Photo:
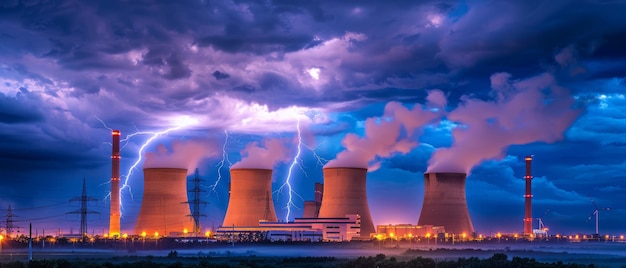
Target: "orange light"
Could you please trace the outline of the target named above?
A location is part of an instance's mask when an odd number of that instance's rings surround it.
[[[188,229],[186,228],[184,228],[183,233],[186,234],[188,233]]]
[[[466,238],[466,233],[462,233],[462,237],[465,238]]]
[[[205,231],[205,236],[209,237],[211,234],[210,230],[209,232],[208,230],[206,233]]]
[[[430,238],[431,236],[430,232],[429,234],[428,232],[426,235],[427,238]]]
[[[113,132],[112,130],[112,135],[117,136],[121,135],[120,134],[120,131],[114,130]]]
[[[147,234],[146,233],[144,230],[141,234],[141,236],[145,238]]]
[[[624,240],[622,239],[624,239],[624,235],[620,235],[620,239]]]
[[[500,232],[498,232],[497,235],[498,238],[502,238],[500,237],[502,236]]]
[[[155,239],[156,238],[159,237],[159,233],[157,230],[154,234]]]
[[[514,238],[518,238],[518,234],[514,234]]]
[[[121,236],[125,239],[129,236],[127,235],[129,234],[125,233]]]

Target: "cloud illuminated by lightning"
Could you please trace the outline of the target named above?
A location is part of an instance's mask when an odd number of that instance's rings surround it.
[[[225,140],[222,149],[222,160],[217,164],[218,170],[217,169],[218,175],[218,176],[214,184],[213,184],[208,187],[212,189],[210,190],[216,193],[217,196],[216,186],[217,187],[220,181],[222,176],[221,174],[221,170],[227,162],[230,168],[232,166],[232,162],[229,160],[227,151],[226,150],[227,142],[228,144],[229,135],[227,130],[224,130],[225,138]]]

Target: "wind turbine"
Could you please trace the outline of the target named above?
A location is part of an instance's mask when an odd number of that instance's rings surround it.
[[[592,218],[595,214],[595,234],[598,235],[599,235],[599,211],[609,211],[612,209],[610,208],[599,208],[594,201],[593,198],[589,198],[591,199],[591,202],[595,209],[592,213],[588,218],[586,222],[587,222],[592,219]]]

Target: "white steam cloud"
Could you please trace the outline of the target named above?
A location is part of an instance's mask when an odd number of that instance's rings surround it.
[[[242,151],[242,160],[234,164],[231,168],[234,169],[253,168],[262,169],[272,169],[277,163],[289,161],[289,151],[281,140],[277,139],[265,139],[261,147],[257,142],[252,142],[246,145],[246,146]]]
[[[346,149],[339,153],[336,158],[327,163],[323,168],[345,167],[368,168],[369,171],[374,171],[380,167],[380,159],[390,157],[397,153],[406,154],[415,148],[418,144],[412,135],[422,126],[438,119],[442,116],[446,100],[444,94],[438,90],[431,90],[427,98],[429,102],[425,107],[421,105],[416,105],[410,110],[398,102],[390,102],[385,106],[384,115],[380,117],[368,118],[365,122],[365,137],[360,137],[355,134],[350,133],[342,140],[342,144]]]
[[[173,141],[168,149],[164,144],[159,144],[154,152],[149,152],[145,153],[145,160],[143,164],[143,168],[185,168],[189,174],[193,173],[195,169],[202,160],[209,158],[216,157],[221,154],[217,145],[207,141],[193,140],[187,140],[183,141]]]
[[[496,97],[496,101],[485,101],[464,96],[459,106],[448,114],[448,119],[462,125],[454,129],[452,133],[454,141],[451,147],[438,149],[431,157],[427,172],[463,172],[467,173],[476,165],[486,160],[493,159],[501,159],[510,145],[518,145],[536,142],[552,143],[562,139],[564,131],[571,125],[581,112],[579,109],[574,108],[575,100],[566,89],[558,85],[552,75],[547,73],[526,79],[515,81],[511,81],[511,75],[507,73],[498,73],[491,76],[492,93]]]

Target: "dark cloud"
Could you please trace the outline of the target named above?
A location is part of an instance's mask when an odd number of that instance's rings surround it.
[[[212,75],[216,78],[214,79],[220,80],[229,78],[231,76],[227,73],[218,71],[219,70],[217,70],[212,73]]]

